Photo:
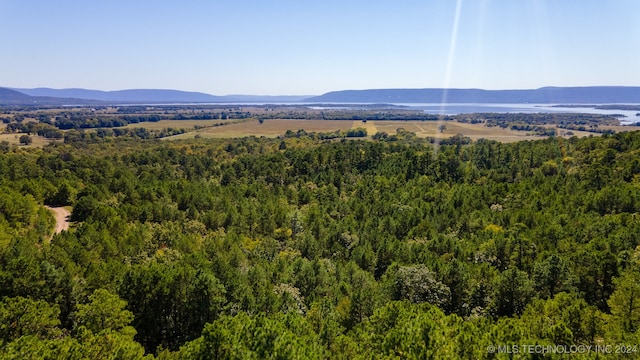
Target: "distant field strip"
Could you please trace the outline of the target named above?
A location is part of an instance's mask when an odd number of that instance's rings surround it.
[[[352,128],[352,121],[332,120],[302,120],[268,119],[261,124],[256,120],[249,121],[204,129],[194,132],[170,137],[167,139],[176,139],[193,138],[196,134],[204,138],[233,138],[251,136],[255,136],[276,137],[284,134],[289,130],[296,132],[301,129],[307,132],[329,132],[339,130],[348,130]]]
[[[223,126],[211,127],[165,138],[166,140],[183,139],[192,139],[197,135],[203,138],[237,138],[251,136],[277,137],[285,134],[288,129],[295,132],[300,129],[310,132],[330,132],[338,130],[348,130],[354,128],[366,128],[369,138],[378,132],[385,132],[391,135],[396,133],[398,128],[413,132],[419,137],[431,137],[446,138],[459,134],[469,137],[474,140],[482,138],[506,142],[539,139],[544,137],[535,136],[525,131],[519,131],[497,127],[488,127],[483,124],[472,124],[449,121],[445,122],[435,121],[367,121],[368,122],[345,120],[301,120],[267,119],[261,124],[256,120],[249,120],[239,123],[230,124]],[[162,123],[151,123],[154,128],[159,128],[171,126],[178,128],[183,127],[191,127],[195,125],[213,125],[214,122],[187,122],[181,127],[180,120]],[[628,131],[640,129],[640,127],[625,126],[627,127],[611,127],[618,131]],[[571,131],[577,136],[598,136],[598,134],[576,131]],[[445,125],[442,132],[438,129],[440,125]]]
[[[223,120],[216,119],[212,120],[163,120],[156,122],[151,122],[131,123],[125,126],[125,128],[145,128],[151,130],[160,130],[168,128],[181,129],[179,128],[192,129],[197,126],[204,127],[208,127],[213,126],[217,124],[225,124],[231,121],[236,121],[234,120]]]

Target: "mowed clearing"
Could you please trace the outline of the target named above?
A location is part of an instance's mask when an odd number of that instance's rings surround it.
[[[474,140],[483,139],[494,140],[502,142],[515,142],[525,140],[533,140],[545,138],[526,131],[519,131],[497,127],[488,127],[483,124],[460,123],[453,121],[370,121],[365,122],[348,120],[309,120],[269,119],[260,124],[258,120],[251,119],[244,121],[239,121],[222,126],[209,127],[174,136],[163,138],[168,140],[185,139],[192,139],[197,136],[203,138],[238,138],[252,136],[277,137],[283,135],[289,130],[296,132],[301,129],[307,132],[330,132],[338,130],[344,131],[355,128],[366,128],[369,138],[378,132],[384,132],[390,135],[396,134],[399,128],[415,133],[419,137],[449,138],[456,135],[461,134]],[[601,135],[597,133],[582,131],[558,129],[559,136],[563,136],[569,131],[579,137]],[[607,127],[615,131],[631,131],[640,129],[640,127],[630,126],[613,126]],[[205,120],[196,124],[204,126],[220,123],[220,119],[208,123]],[[179,121],[175,121],[170,124],[179,129]],[[161,122],[153,123],[154,127],[161,128]],[[192,122],[187,125],[194,126]]]
[[[505,142],[513,142],[531,139],[538,139],[543,137],[532,135],[528,132],[505,129],[498,127],[487,127],[483,124],[473,124],[450,121],[443,122],[439,121],[375,121],[378,131],[390,134],[395,134],[398,128],[402,128],[407,131],[414,132],[419,137],[449,138],[458,134],[461,134],[475,140],[483,138]],[[443,131],[439,131],[440,126],[443,126]]]
[[[9,134],[0,134],[0,141],[6,141],[12,145],[17,145],[21,147],[33,148],[37,147],[41,147],[49,144],[54,142],[58,142],[60,143],[64,141],[61,139],[48,139],[34,134],[30,135],[33,142],[29,145],[24,145],[20,144],[19,138],[23,135],[27,135],[24,133],[11,133]]]
[[[355,128],[365,128],[367,132],[368,136],[372,136],[378,132],[378,130],[374,122],[375,121],[369,121],[365,122],[359,121],[354,121],[352,127]]]
[[[276,137],[285,134],[287,130],[297,131],[301,129],[307,132],[328,132],[338,130],[348,130],[352,128],[353,121],[347,120],[299,120],[269,119],[260,124],[258,120],[253,120],[221,126],[212,127],[170,137],[167,139],[183,139],[194,138],[197,134],[204,138],[234,138],[252,136]],[[363,124],[362,122],[357,122]]]
[[[512,142],[529,139],[542,138],[530,135],[526,132],[504,129],[497,127],[487,127],[482,124],[470,124],[454,122],[420,121],[366,121],[368,122],[345,120],[289,120],[280,119],[276,120],[265,120],[261,125],[256,119],[222,126],[212,127],[170,137],[165,139],[188,139],[197,136],[204,138],[236,138],[250,136],[276,137],[283,135],[289,130],[296,131],[300,129],[310,132],[330,132],[338,130],[348,130],[354,128],[366,128],[369,138],[378,132],[385,132],[391,135],[396,133],[398,128],[402,128],[407,131],[414,132],[419,137],[432,137],[447,138],[458,134],[462,134],[475,140],[480,138],[491,139],[506,142]],[[439,127],[444,124],[444,130],[439,133]]]

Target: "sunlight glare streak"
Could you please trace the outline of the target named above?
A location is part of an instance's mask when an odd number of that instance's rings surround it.
[[[461,9],[463,0],[457,0],[454,21],[452,30],[448,56],[447,65],[445,73],[444,88],[448,89],[450,85],[451,77],[456,50],[457,44],[459,24]],[[446,89],[443,95],[442,103],[446,103],[447,99],[447,93]]]
[[[443,87],[443,92],[441,102],[440,114],[442,114],[447,103],[448,90],[450,86],[452,69],[455,57],[457,43],[459,24],[462,5],[463,0],[457,0],[452,31],[451,34],[449,50],[444,82]],[[439,148],[439,139],[440,137],[438,132],[436,132],[434,144],[434,156],[436,156]],[[440,119],[439,123],[443,121]],[[438,127],[440,127],[440,123]]]

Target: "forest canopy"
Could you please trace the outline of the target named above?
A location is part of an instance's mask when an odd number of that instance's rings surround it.
[[[584,346],[628,344],[630,354],[640,342],[640,218],[640,132],[628,132],[577,139],[552,138],[506,144],[484,140],[468,144],[458,141],[436,143],[416,138],[394,141],[349,139],[329,140],[305,136],[271,139],[250,137],[233,140],[201,139],[169,142],[119,139],[100,143],[74,142],[35,148],[4,147],[0,154],[0,358],[101,358],[105,357],[178,359],[189,358],[508,358],[510,354],[487,351],[492,346],[523,344]],[[54,219],[44,205],[69,207],[72,228],[52,237]],[[595,352],[576,355],[593,359]]]

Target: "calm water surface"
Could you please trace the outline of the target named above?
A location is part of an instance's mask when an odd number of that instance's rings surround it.
[[[601,114],[612,115],[619,114],[625,116],[619,118],[622,124],[630,124],[640,122],[640,117],[637,115],[640,111],[618,110],[608,110],[598,109],[591,107],[558,107],[548,104],[437,104],[427,103],[421,104],[411,103],[413,104],[406,103],[404,104],[394,104],[410,107],[410,108],[423,110],[428,113],[436,114],[449,115],[476,113],[578,113]]]

